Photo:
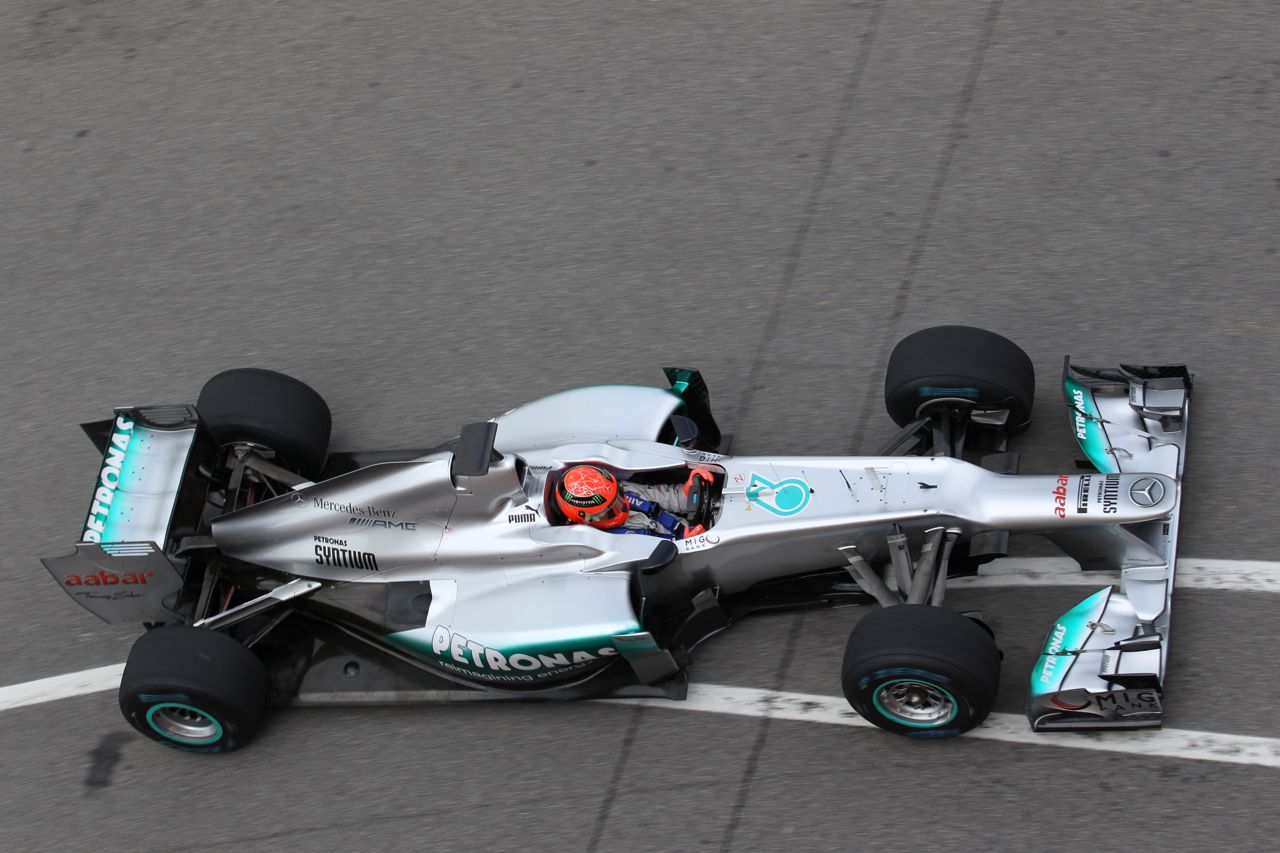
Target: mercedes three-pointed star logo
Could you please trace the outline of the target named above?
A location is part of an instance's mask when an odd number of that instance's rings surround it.
[[[1130,489],[1130,496],[1134,503],[1143,507],[1152,507],[1161,501],[1165,493],[1165,488],[1161,482],[1155,479],[1147,477],[1134,482]]]

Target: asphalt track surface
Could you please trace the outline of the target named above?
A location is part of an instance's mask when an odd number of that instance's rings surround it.
[[[0,11],[0,420],[5,460],[0,542],[0,685],[123,661],[135,631],[104,625],[62,596],[36,559],[68,551],[80,524],[96,454],[74,426],[123,403],[189,401],[212,372],[236,365],[268,366],[303,377],[331,401],[338,447],[420,445],[548,391],[602,381],[659,383],[663,364],[700,366],[739,453],[869,451],[892,431],[878,396],[887,353],[901,335],[944,321],[986,326],[1018,340],[1039,366],[1037,421],[1021,446],[1025,471],[1069,470],[1076,455],[1055,388],[1063,353],[1087,363],[1186,361],[1198,375],[1181,553],[1198,558],[1274,560],[1280,240],[1280,10],[1273,0],[1163,3],[1039,0],[831,2],[209,2],[10,0]],[[0,845],[9,850],[851,850],[1114,848],[1273,850],[1279,826],[1280,770],[985,741],[916,743],[863,728],[594,703],[282,711],[251,749],[211,760],[170,752],[131,733],[105,692],[0,713]],[[1167,725],[1229,734],[1274,736],[1280,653],[1275,595],[1195,589],[1178,594]],[[835,696],[842,643],[860,609],[750,619],[700,649],[697,681]],[[1084,586],[957,590],[950,603],[986,611],[1006,653],[998,712],[1018,713],[1034,651],[1054,617],[1090,591]],[[1033,540],[1020,554],[1051,553]]]

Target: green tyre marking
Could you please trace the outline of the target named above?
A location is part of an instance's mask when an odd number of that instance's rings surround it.
[[[883,717],[901,725],[919,729],[932,729],[950,724],[958,714],[959,704],[955,697],[950,691],[933,681],[926,681],[920,678],[896,678],[885,682],[877,686],[872,695],[873,703],[876,709]],[[884,708],[880,700],[881,692],[887,688],[900,683],[923,684],[945,695],[951,704],[951,711],[945,720],[930,722],[920,722],[908,720]]]
[[[147,710],[146,720],[151,729],[166,739],[178,744],[197,746],[215,743],[223,737],[224,733],[222,725],[212,714],[193,706],[181,703],[171,702],[165,702],[153,705]],[[200,715],[209,721],[214,727],[214,734],[206,738],[188,738],[178,737],[162,728],[155,722],[154,718],[158,711],[173,709],[189,711]]]

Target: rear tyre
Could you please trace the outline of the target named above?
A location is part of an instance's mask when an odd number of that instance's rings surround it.
[[[202,419],[220,445],[250,443],[264,446],[276,452],[281,463],[309,479],[315,479],[320,475],[327,457],[331,426],[330,410],[322,397],[305,383],[281,373],[257,368],[238,368],[219,373],[207,382],[200,393],[196,407]]]
[[[1006,430],[1011,434],[1021,432],[1029,425],[1035,385],[1034,366],[1024,351],[1011,341],[993,332],[968,326],[938,326],[919,331],[901,340],[891,354],[886,372],[885,399],[889,415],[901,427],[922,416],[928,406],[942,403],[969,408],[1005,408],[1010,412]]]
[[[952,611],[924,605],[900,605],[877,610],[861,620],[850,634],[842,669],[842,690],[855,711],[878,727],[906,736],[935,738],[956,736],[975,727],[989,715],[995,701],[1000,671],[1000,654],[991,635],[977,622]]]
[[[127,721],[143,735],[171,747],[188,751],[209,753],[231,751],[251,741],[264,715],[268,683],[266,667],[251,650],[227,635],[210,630],[181,626],[166,626],[147,631],[134,643],[125,667],[119,691],[119,706]]]

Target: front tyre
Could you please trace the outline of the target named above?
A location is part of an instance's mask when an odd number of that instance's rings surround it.
[[[940,326],[920,330],[901,340],[891,353],[886,371],[885,396],[887,412],[899,426],[905,426],[936,405],[964,409],[1004,409],[1009,412],[1006,430],[1011,435],[1024,431],[1029,424],[1034,397],[1035,375],[1033,364],[1025,352],[1010,340],[988,330],[962,326]]]
[[[1000,670],[1000,654],[991,635],[974,620],[943,608],[920,605],[898,605],[875,611],[860,621],[850,635],[842,668],[842,690],[855,711],[878,727],[906,736],[935,738],[956,736],[977,726],[988,716],[995,702]]]
[[[264,716],[268,679],[265,666],[253,652],[230,636],[210,630],[181,626],[166,626],[147,631],[136,641],[127,660],[119,692],[119,705],[126,720],[140,733],[167,746],[193,752],[226,752],[240,747],[252,739]]]

